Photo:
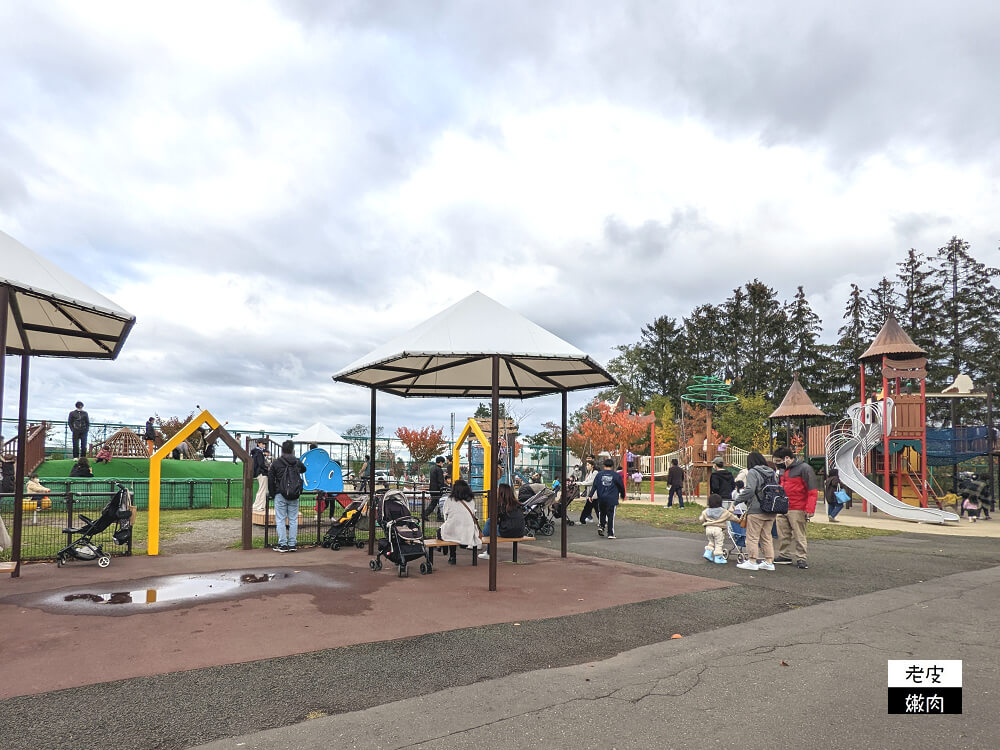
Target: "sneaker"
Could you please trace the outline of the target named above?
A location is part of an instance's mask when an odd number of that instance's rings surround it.
[[[803,560],[798,560],[795,566],[799,569],[808,569],[807,561]]]
[[[294,545],[287,545],[287,549],[284,551],[291,552],[296,552],[296,545],[292,544]]]
[[[704,558],[711,561],[713,559],[713,555],[711,551],[712,550],[706,549],[703,554]]]
[[[720,556],[713,556],[715,557],[711,560],[715,563],[718,564],[727,564],[728,561],[726,557]]]
[[[490,556],[488,552],[483,552],[478,555],[478,558],[481,559],[488,560]]]
[[[759,570],[759,566],[756,562],[751,560],[748,560],[741,563],[736,564],[738,568],[746,570],[755,571]]]
[[[615,539],[617,538],[614,534],[610,534],[606,537],[609,539]]]
[[[603,537],[605,533],[605,531],[603,527],[599,527],[597,531],[598,535]]]
[[[794,562],[792,559],[784,557],[776,557],[773,562],[775,564],[785,565],[789,565]]]
[[[828,518],[828,523],[839,523],[839,521],[837,519],[833,518]]]
[[[591,519],[582,518],[579,522],[581,525],[585,525],[592,522]]]
[[[277,552],[284,553],[289,551],[289,547],[284,544],[274,545],[273,549]]]
[[[765,562],[758,563],[758,569],[768,571],[774,571],[775,567],[773,563]]]

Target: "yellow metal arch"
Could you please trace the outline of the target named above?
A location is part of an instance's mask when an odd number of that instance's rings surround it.
[[[463,444],[469,439],[470,435],[474,435],[484,449],[484,489],[482,494],[480,518],[486,518],[488,513],[487,506],[488,489],[491,485],[492,462],[491,457],[491,443],[474,418],[470,418],[458,437],[453,447],[452,466],[452,482],[460,478],[460,450]]]
[[[208,424],[213,430],[220,428],[221,424],[209,411],[205,410],[198,415],[194,417],[150,457],[149,472],[148,509],[148,532],[147,555],[153,556],[158,555],[159,537],[160,500],[161,465],[163,459],[167,456],[182,442],[204,424]]]

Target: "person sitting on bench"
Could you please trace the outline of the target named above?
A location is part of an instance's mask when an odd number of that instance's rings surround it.
[[[457,545],[465,547],[478,548],[481,542],[478,521],[475,512],[474,496],[470,486],[465,480],[456,480],[450,494],[446,496],[442,510],[444,521],[438,532],[438,538],[444,541],[453,542]],[[449,562],[455,564],[457,547],[451,547]]]
[[[497,507],[498,522],[497,531],[498,538],[522,538],[525,532],[525,521],[522,508],[515,497],[513,490],[509,484],[498,484]],[[487,519],[483,529],[483,538],[486,543],[484,552],[478,556],[482,559],[489,559],[489,538],[492,519]]]

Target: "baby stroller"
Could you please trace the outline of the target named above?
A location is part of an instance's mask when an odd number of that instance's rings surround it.
[[[356,540],[356,527],[361,520],[367,518],[367,500],[363,498],[353,500],[345,509],[342,516],[333,520],[330,527],[325,534],[321,543],[322,547],[338,550],[345,545],[354,545],[359,549],[365,547],[365,542]]]
[[[735,521],[731,521],[726,525],[726,529],[728,540],[728,544],[724,544],[722,554],[727,561],[734,554],[738,563],[745,562],[747,558],[746,551],[746,530]],[[742,503],[732,510],[736,515],[741,516],[745,511],[745,507]]]
[[[111,560],[111,555],[103,551],[102,545],[94,542],[91,538],[105,530],[115,523],[117,527],[112,538],[117,545],[131,544],[132,524],[132,507],[133,493],[122,484],[116,484],[118,490],[95,521],[82,514],[79,517],[84,525],[78,528],[65,527],[62,532],[69,535],[80,535],[77,539],[73,540],[56,554],[57,566],[61,567],[71,560],[91,561],[96,559],[99,567],[109,567]]]
[[[388,490],[378,499],[378,523],[386,537],[378,540],[378,549],[376,558],[370,561],[370,568],[374,571],[381,570],[383,557],[397,566],[399,578],[408,576],[407,566],[409,562],[423,557],[424,561],[419,565],[422,576],[433,572],[429,549],[424,544],[421,524],[412,516],[404,493],[399,490]]]
[[[559,493],[558,499],[554,504],[552,509],[555,520],[562,519],[564,513],[566,513],[569,505],[576,499],[580,497],[580,491],[576,479],[571,476],[567,481],[567,485],[565,491]],[[574,526],[574,521],[567,519],[567,526]]]
[[[525,522],[525,532],[534,535],[552,536],[555,529],[555,515],[553,509],[558,497],[555,491],[544,487],[524,502],[522,506]]]

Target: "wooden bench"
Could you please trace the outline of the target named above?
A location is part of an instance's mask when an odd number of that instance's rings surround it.
[[[424,543],[429,550],[431,562],[433,563],[434,550],[439,549],[449,550],[452,548],[457,548],[461,546],[453,542],[432,538],[434,539],[424,539]],[[512,556],[513,562],[517,563],[518,544],[522,542],[530,542],[535,541],[535,537],[531,536],[525,536],[516,538],[509,538],[497,537],[497,544],[512,544]],[[478,566],[478,556],[481,548],[469,548],[472,553],[472,562],[473,566]],[[488,539],[484,539],[480,542],[484,544],[488,543]]]

